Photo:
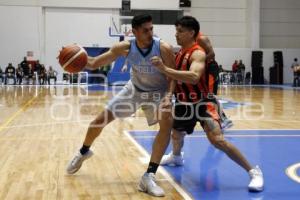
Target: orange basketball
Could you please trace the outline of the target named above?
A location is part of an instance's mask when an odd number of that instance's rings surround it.
[[[72,73],[76,73],[82,71],[83,69],[87,64],[88,59],[87,52],[81,47],[75,44],[71,44],[62,48],[62,50],[61,50],[58,58],[60,64],[65,71]]]

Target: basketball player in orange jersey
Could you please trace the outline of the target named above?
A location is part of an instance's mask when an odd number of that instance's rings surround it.
[[[215,60],[215,54],[212,46],[210,41],[208,37],[199,32],[196,41],[199,46],[203,48],[206,54],[206,59],[205,70],[206,68],[205,78],[209,93],[217,95],[218,85],[219,66]],[[184,143],[185,132],[180,135],[176,135],[177,131],[171,136],[173,146],[173,150],[169,155],[164,155],[162,159],[160,164],[163,165],[175,166],[179,166],[183,165],[184,161],[183,152],[180,151],[183,147]],[[228,119],[223,110],[222,106],[216,97],[216,102],[218,105],[218,109],[220,117],[220,121],[222,130],[229,128],[233,125],[232,120]]]
[[[93,154],[90,147],[94,141],[100,134],[105,127],[116,118],[122,118],[130,116],[140,108],[144,111],[149,125],[159,123],[160,128],[153,143],[150,162],[147,170],[140,180],[138,187],[139,190],[154,196],[164,196],[164,192],[162,188],[157,185],[155,181],[155,174],[165,150],[169,143],[173,121],[171,111],[171,98],[175,85],[175,81],[169,81],[165,75],[158,70],[151,62],[151,58],[155,56],[160,57],[165,65],[175,68],[175,58],[171,46],[163,41],[153,37],[153,30],[152,17],[146,14],[135,16],[132,20],[132,28],[135,38],[128,41],[122,41],[116,44],[107,52],[94,58],[88,57],[88,68],[95,69],[101,66],[111,63],[120,56],[125,56],[128,62],[131,66],[131,78],[121,91],[110,101],[105,109],[91,122],[87,131],[85,139],[81,148],[67,166],[67,173],[72,174],[79,170],[84,160],[90,158]]]
[[[176,69],[173,69],[165,65],[159,57],[152,58],[152,63],[163,73],[177,82],[175,90],[176,103],[175,104],[175,112],[172,137],[180,137],[185,134],[191,134],[194,130],[195,125],[199,121],[205,132],[211,144],[218,149],[224,152],[229,157],[248,172],[251,180],[248,186],[250,191],[263,191],[263,174],[257,165],[254,169],[248,161],[234,145],[225,140],[220,125],[220,118],[217,110],[218,108],[214,95],[209,95],[209,89],[206,83],[206,66],[205,68],[206,56],[205,51],[197,44],[196,40],[200,27],[198,21],[194,18],[190,16],[185,16],[175,22],[176,30],[176,39],[181,48],[176,57]],[[180,152],[182,145],[181,144],[173,145],[173,151],[175,150]]]

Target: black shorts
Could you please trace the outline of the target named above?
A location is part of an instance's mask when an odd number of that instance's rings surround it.
[[[181,132],[185,131],[188,135],[189,134],[193,133],[194,129],[198,120],[203,128],[205,121],[210,120],[216,121],[220,124],[220,119],[219,110],[220,110],[216,101],[216,99],[205,99],[196,104],[183,104],[177,101],[176,100],[175,107],[174,117],[173,128],[176,130]]]

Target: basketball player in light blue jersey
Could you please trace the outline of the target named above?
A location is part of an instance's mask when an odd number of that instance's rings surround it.
[[[104,111],[97,116],[90,124],[82,147],[70,162],[67,167],[67,172],[72,175],[79,170],[84,160],[90,158],[93,154],[90,147],[97,136],[99,136],[103,128],[116,118],[122,118],[127,117],[135,113],[137,109],[142,108],[146,116],[148,124],[152,125],[158,122],[160,126],[159,130],[154,141],[150,162],[147,171],[142,177],[138,186],[139,190],[155,196],[164,196],[164,190],[155,183],[155,175],[161,159],[165,151],[170,139],[170,135],[172,127],[171,100],[172,93],[175,85],[173,81],[169,81],[156,67],[151,64],[151,58],[155,56],[161,57],[166,66],[175,67],[175,58],[171,46],[164,42],[153,37],[153,31],[152,16],[144,14],[133,17],[132,27],[135,38],[129,41],[123,41],[116,44],[107,52],[94,58],[88,57],[88,69],[95,69],[101,66],[111,63],[120,56],[125,56],[128,62],[131,66],[131,79],[125,86],[108,104]]]

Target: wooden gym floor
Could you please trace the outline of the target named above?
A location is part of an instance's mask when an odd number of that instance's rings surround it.
[[[138,182],[147,167],[147,157],[144,152],[139,150],[125,131],[136,130],[158,130],[158,126],[148,127],[142,114],[139,110],[135,116],[122,120],[117,120],[107,126],[100,137],[95,142],[92,148],[95,154],[91,159],[87,161],[75,175],[67,175],[64,170],[68,162],[81,145],[89,122],[104,108],[106,102],[111,96],[111,92],[99,91],[89,91],[86,87],[80,86],[0,86],[0,200],[9,199],[47,199],[51,200],[62,199],[157,199],[143,193],[138,192],[136,188]],[[224,99],[229,99],[236,102],[242,102],[247,105],[226,110],[226,114],[234,120],[234,129],[272,129],[276,130],[283,129],[300,129],[300,90],[264,87],[240,86],[221,87],[220,96]],[[164,189],[167,197],[161,199],[187,199],[191,197],[172,180],[172,178],[161,168],[157,176],[158,182]],[[199,125],[196,129],[201,130]]]

